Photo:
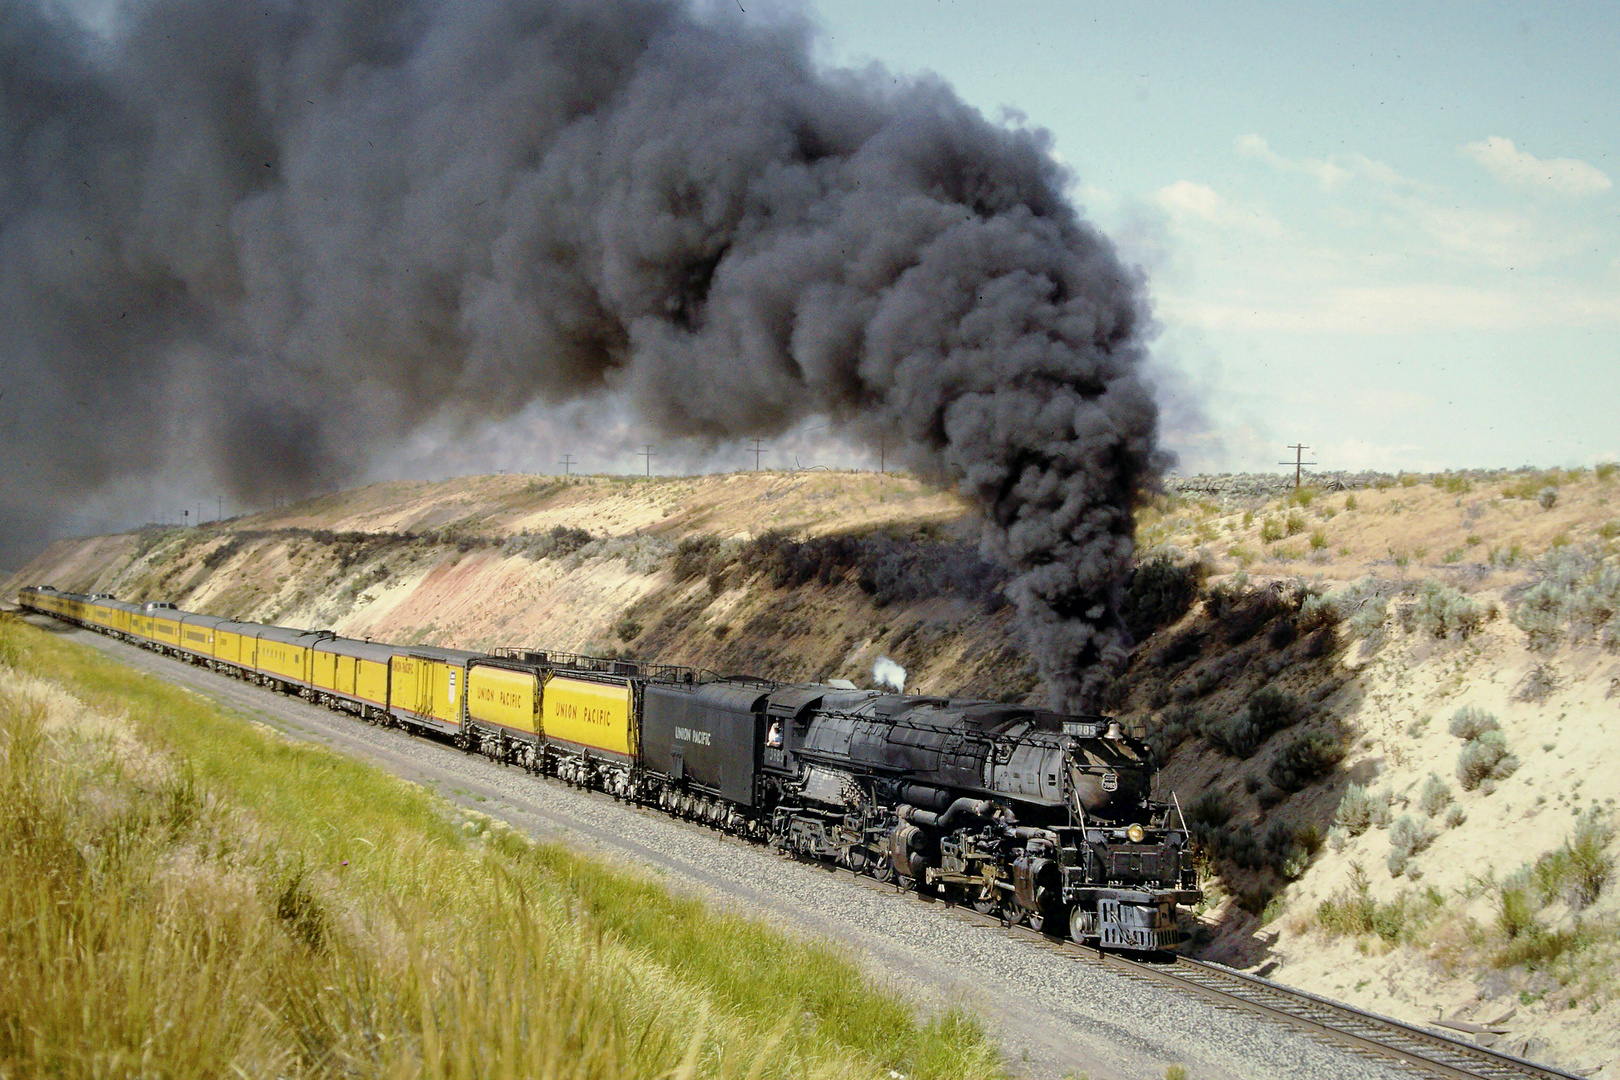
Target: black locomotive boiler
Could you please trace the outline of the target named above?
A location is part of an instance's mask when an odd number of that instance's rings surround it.
[[[648,798],[662,806],[768,840],[775,848],[934,893],[1083,942],[1136,950],[1159,950],[1179,942],[1175,908],[1200,899],[1187,831],[1176,805],[1153,800],[1154,765],[1150,750],[1107,719],[1066,717],[1022,706],[901,695],[837,685],[775,685],[755,680],[649,681],[643,692],[641,744]]]

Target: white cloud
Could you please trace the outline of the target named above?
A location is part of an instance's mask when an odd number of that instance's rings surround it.
[[[1298,291],[1273,283],[1273,290],[1198,297],[1159,295],[1158,313],[1170,322],[1212,331],[1317,333],[1382,336],[1441,331],[1486,330],[1508,331],[1539,327],[1620,326],[1620,298],[1597,298],[1570,290],[1557,281],[1526,281],[1491,288],[1440,282],[1401,284],[1349,284]]]
[[[1260,208],[1234,203],[1206,185],[1184,180],[1159,189],[1154,196],[1155,202],[1177,223],[1197,221],[1223,229],[1237,229],[1269,235],[1278,235],[1282,230],[1276,219]]]
[[[1348,170],[1332,162],[1318,159],[1289,159],[1277,154],[1263,137],[1257,134],[1240,136],[1235,144],[1240,155],[1257,159],[1279,171],[1307,175],[1316,179],[1324,189],[1333,189],[1346,181],[1352,176]]]
[[[1571,197],[1596,195],[1609,190],[1613,186],[1610,178],[1602,171],[1583,161],[1567,158],[1539,159],[1527,152],[1519,150],[1511,140],[1497,135],[1460,147],[1459,152],[1481,164],[1498,180],[1513,186]]]

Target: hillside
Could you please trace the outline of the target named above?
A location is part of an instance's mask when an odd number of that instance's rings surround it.
[[[1620,619],[1620,475],[1599,470],[1353,477],[1294,493],[1274,478],[1190,478],[1140,516],[1141,558],[1125,613],[1140,641],[1111,707],[1168,755],[1164,783],[1179,793],[1217,873],[1195,945],[1200,952],[1396,1016],[1432,1023],[1438,1010],[1514,1053],[1620,1076],[1614,809],[1620,790]],[[56,544],[12,580],[172,601],[193,610],[398,640],[488,648],[507,644],[606,652],[786,679],[845,677],[867,685],[879,655],[899,661],[916,692],[1037,700],[1041,691],[1013,636],[997,570],[980,563],[963,505],[906,477],[817,471],[680,478],[476,478],[432,485],[386,484],[193,530],[159,530]]]

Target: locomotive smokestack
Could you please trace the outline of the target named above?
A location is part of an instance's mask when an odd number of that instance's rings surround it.
[[[429,423],[470,430],[538,403],[625,402],[665,434],[713,442],[776,434],[817,415],[961,489],[985,515],[984,547],[1018,572],[1009,588],[1057,709],[1082,710],[1127,642],[1113,612],[1131,551],[1133,505],[1155,472],[1156,408],[1143,378],[1146,307],[1138,278],[1063,196],[1069,179],[1041,131],[991,124],[936,78],[897,79],[880,70],[817,72],[803,25],[753,23],[719,6],[703,17],[666,0],[389,0],[363,5],[287,0],[265,8],[219,0],[131,0],[98,35],[69,22],[61,4],[25,0],[0,7],[0,303],[8,384],[0,417],[22,441],[0,482],[0,529],[45,505],[26,538],[88,502],[110,514],[144,490],[182,482],[219,483],[239,499],[330,485]]]

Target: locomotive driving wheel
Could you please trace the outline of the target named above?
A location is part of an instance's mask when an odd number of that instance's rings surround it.
[[[975,911],[983,915],[992,916],[997,914],[1001,906],[999,892],[992,883],[988,882],[980,886],[974,887],[971,892],[971,905]]]

